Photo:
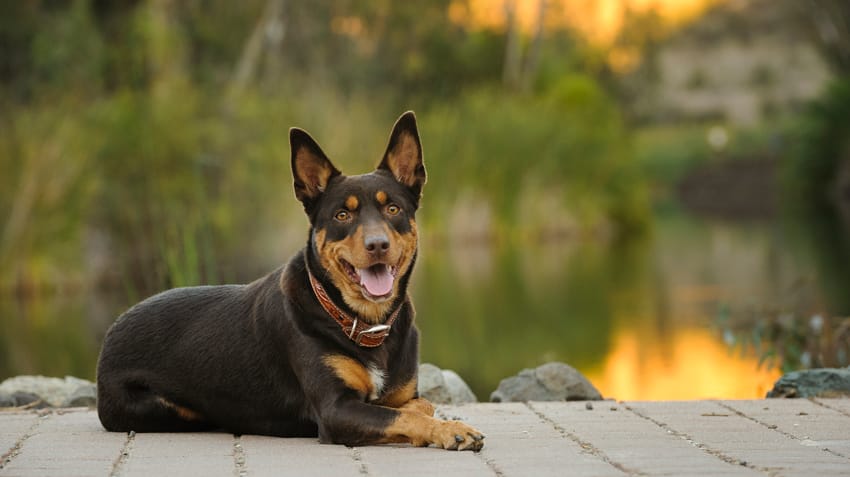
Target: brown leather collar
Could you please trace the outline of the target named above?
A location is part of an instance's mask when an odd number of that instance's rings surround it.
[[[388,335],[392,325],[403,306],[398,307],[383,324],[373,325],[356,318],[352,318],[333,303],[322,285],[318,282],[310,271],[309,267],[305,267],[314,293],[322,307],[340,326],[344,334],[358,345],[364,347],[379,347]]]

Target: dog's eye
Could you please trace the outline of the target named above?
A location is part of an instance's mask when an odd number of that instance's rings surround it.
[[[401,212],[401,208],[395,204],[391,204],[386,207],[386,212],[390,215],[397,215]]]
[[[342,222],[348,221],[351,217],[351,215],[348,211],[344,210],[339,210],[335,215],[335,219]]]

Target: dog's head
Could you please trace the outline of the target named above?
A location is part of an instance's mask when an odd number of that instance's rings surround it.
[[[386,151],[376,171],[358,176],[344,176],[332,163],[308,133],[296,127],[290,130],[291,159],[296,197],[302,202],[311,224],[308,258],[313,272],[329,281],[345,303],[360,318],[370,322],[379,322],[406,291],[407,281],[416,257],[418,238],[415,216],[426,176],[414,112],[407,112],[398,119],[391,133]]]

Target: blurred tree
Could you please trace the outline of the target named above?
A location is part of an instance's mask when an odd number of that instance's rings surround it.
[[[839,74],[844,75],[850,74],[850,2],[843,0],[809,0],[805,2],[794,2],[802,14],[801,18],[809,19],[814,38],[824,54]]]
[[[0,256],[15,263],[0,272],[0,282],[14,282],[19,270],[68,269],[84,276],[88,254],[109,254],[114,261],[104,268],[109,286],[123,282],[138,292],[191,283],[244,278],[265,252],[277,250],[269,231],[281,234],[290,211],[280,203],[290,197],[286,127],[299,123],[325,139],[323,145],[360,167],[373,164],[384,145],[385,123],[404,109],[416,108],[429,144],[429,170],[435,171],[433,210],[451,206],[462,171],[465,186],[498,204],[503,227],[510,228],[520,200],[528,203],[540,181],[572,198],[589,222],[639,218],[619,203],[631,200],[629,157],[618,110],[593,76],[575,73],[593,63],[596,53],[564,29],[543,30],[548,2],[537,0],[537,26],[529,36],[516,35],[520,51],[515,82],[505,88],[502,79],[508,32],[461,22],[456,13],[468,7],[466,0],[403,2],[360,0],[243,0],[34,0],[0,3],[0,237]],[[63,276],[38,271],[30,281],[62,281]],[[97,235],[107,245],[87,248],[87,237]]]

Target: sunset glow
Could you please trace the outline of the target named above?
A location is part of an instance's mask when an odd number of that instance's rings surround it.
[[[781,374],[780,370],[759,368],[756,358],[744,358],[738,356],[707,330],[698,328],[682,329],[669,329],[674,336],[667,346],[659,340],[653,340],[635,331],[625,330],[614,338],[613,345],[600,370],[587,373],[588,379],[596,385],[605,397],[620,400],[664,400],[721,398],[728,399],[745,399],[762,398]]]
[[[604,44],[609,43],[614,39],[622,24],[624,14],[629,10],[636,12],[656,11],[664,22],[673,25],[692,19],[720,0],[546,0],[545,26],[559,26],[568,25],[576,29],[592,42]],[[470,0],[468,9],[458,4],[453,5],[450,11],[451,17],[455,22],[471,25],[478,25],[496,28],[504,27],[506,15],[505,8],[506,0]],[[540,0],[514,0],[517,22],[524,31],[532,31],[537,21]]]

